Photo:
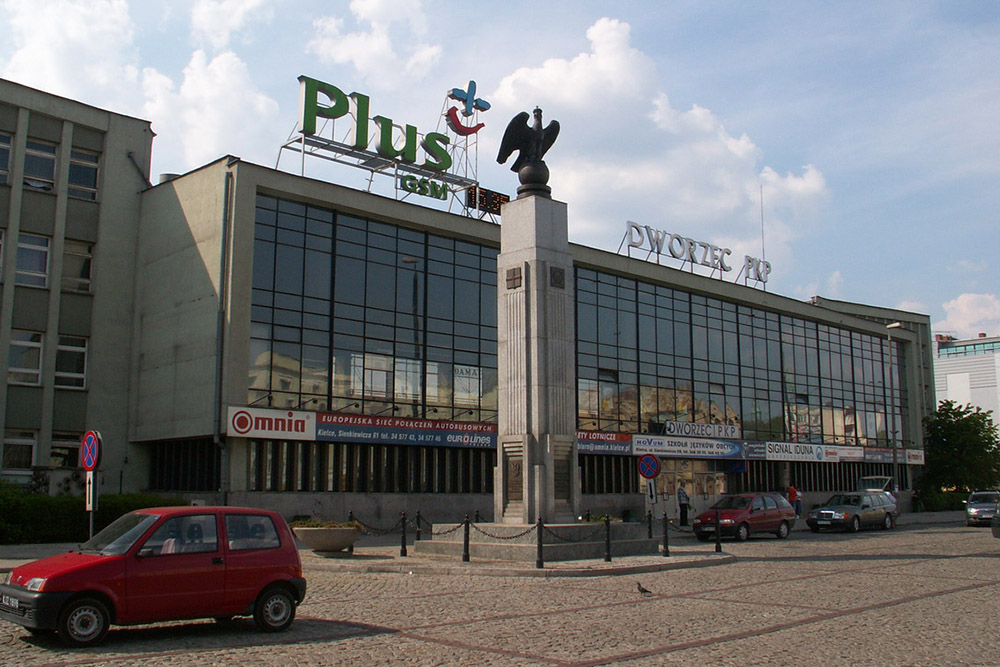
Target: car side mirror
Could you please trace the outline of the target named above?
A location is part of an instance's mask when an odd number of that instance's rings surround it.
[[[149,557],[154,555],[154,551],[151,547],[146,547],[139,550],[137,554],[137,558],[142,558]]]

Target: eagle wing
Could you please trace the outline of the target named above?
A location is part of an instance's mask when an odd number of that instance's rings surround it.
[[[560,125],[558,121],[553,120],[542,130],[542,139],[541,154],[539,158],[545,154],[554,143],[560,131]]]
[[[515,150],[524,151],[530,144],[530,129],[528,125],[529,113],[521,112],[512,118],[505,131],[501,142],[497,160],[501,164],[506,162]],[[521,155],[512,165],[511,170],[517,172],[521,165]]]

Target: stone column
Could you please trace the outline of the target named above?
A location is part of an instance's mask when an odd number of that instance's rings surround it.
[[[526,196],[505,204],[502,211],[501,250],[498,260],[498,364],[499,368],[498,463],[495,474],[495,521],[514,524],[532,524],[540,515],[546,523],[574,522],[579,510],[580,483],[576,449],[575,307],[572,258],[568,250],[567,205],[542,196]]]

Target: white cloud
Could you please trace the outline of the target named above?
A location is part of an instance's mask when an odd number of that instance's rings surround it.
[[[192,31],[195,38],[217,50],[228,46],[232,35],[243,29],[250,20],[270,18],[272,12],[268,5],[271,0],[196,0],[191,12]]]
[[[775,168],[761,165],[762,151],[747,134],[733,135],[708,108],[694,104],[687,112],[675,108],[661,88],[653,59],[631,45],[629,24],[603,17],[588,29],[589,50],[567,59],[551,58],[538,67],[523,67],[504,78],[490,97],[498,115],[529,109],[517,105],[538,105],[560,121],[563,133],[573,132],[572,151],[557,144],[546,158],[552,175],[553,196],[573,203],[570,233],[574,241],[611,249],[618,248],[626,219],[733,248],[741,266],[743,254],[761,257],[760,196],[764,190],[766,255],[771,262],[791,261],[791,243],[815,225],[830,196],[822,172],[810,164],[797,173],[779,174]]]
[[[133,25],[126,0],[92,0],[84,3],[67,0],[49,0],[45,2],[29,2],[6,0],[2,6],[9,32],[5,36],[16,48],[2,69],[3,77],[53,93],[118,110],[131,108],[138,81],[137,57],[133,44]]]
[[[934,330],[941,333],[950,332],[960,338],[970,338],[982,333],[990,335],[1000,335],[1000,299],[994,294],[980,294],[967,293],[959,295],[956,299],[944,303],[943,308],[946,313],[946,319],[933,325]]]
[[[356,20],[368,24],[370,29],[350,32],[345,31],[345,20],[331,15],[313,20],[315,35],[306,46],[307,52],[313,53],[325,64],[348,64],[354,67],[370,86],[383,89],[392,88],[414,77],[422,78],[441,57],[442,46],[417,41],[427,30],[426,18],[420,0],[352,0],[350,8]]]
[[[254,146],[258,137],[271,130],[278,112],[278,104],[255,87],[245,63],[231,52],[224,52],[210,60],[200,49],[193,54],[183,73],[183,80],[179,86],[166,76],[152,69],[143,72],[143,88],[147,101],[144,108],[145,115],[152,120],[154,131],[176,138],[182,137],[182,156],[171,156],[182,161],[184,171],[234,151],[234,147]]]

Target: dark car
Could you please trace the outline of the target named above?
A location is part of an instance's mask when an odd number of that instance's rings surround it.
[[[104,637],[111,624],[126,625],[208,617],[225,622],[235,616],[252,615],[259,629],[270,632],[285,630],[293,622],[296,607],[305,595],[306,582],[302,576],[301,562],[291,531],[281,516],[270,510],[230,507],[164,507],[138,510],[121,516],[77,550],[22,565],[5,575],[0,586],[0,619],[19,624],[33,633],[56,632],[65,643],[80,647],[94,645]]]
[[[775,493],[744,493],[724,496],[708,510],[698,515],[693,522],[693,532],[699,540],[704,541],[714,538],[716,527],[716,514],[718,513],[721,536],[734,538],[739,541],[745,541],[751,534],[762,533],[772,533],[782,540],[787,537],[796,518],[794,508],[782,495]]]
[[[823,505],[812,509],[807,516],[806,522],[813,533],[825,529],[841,530],[856,532],[863,527],[878,527],[889,530],[894,527],[899,513],[893,495],[883,491],[836,493]]]
[[[975,491],[963,503],[965,504],[966,520],[968,526],[985,525],[990,525],[992,519],[997,516],[1000,516],[1000,492],[996,491]]]

